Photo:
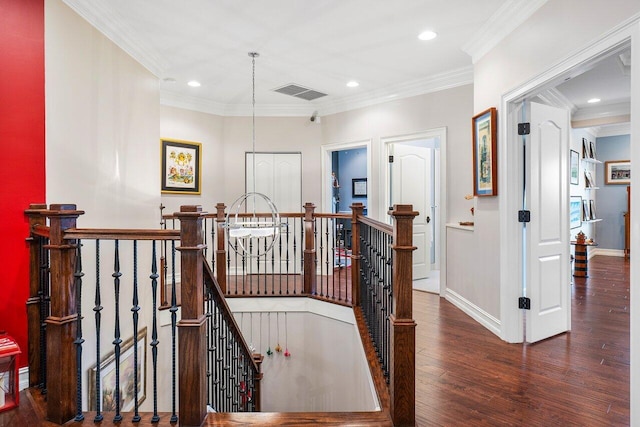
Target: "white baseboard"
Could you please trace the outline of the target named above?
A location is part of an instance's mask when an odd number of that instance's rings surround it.
[[[589,259],[594,256],[598,255],[609,256],[620,257],[624,257],[624,250],[611,249],[599,248],[593,248],[589,250],[589,254],[588,257]]]
[[[445,298],[454,305],[488,329],[497,336],[500,337],[501,325],[500,320],[491,315],[452,290],[448,288],[445,291]]]
[[[29,368],[27,367],[23,367],[19,369],[19,390],[23,390],[29,388]]]

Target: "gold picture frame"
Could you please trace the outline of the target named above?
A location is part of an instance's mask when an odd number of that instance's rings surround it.
[[[137,348],[138,376],[137,380],[138,386],[137,403],[141,404],[146,398],[146,360],[147,328],[143,327],[137,334],[137,341],[132,336],[121,345],[119,365],[120,383],[120,412],[132,412],[135,406],[134,397],[134,353],[134,341]],[[116,362],[115,351],[101,360],[100,365],[101,412],[115,411],[115,374]],[[96,411],[96,386],[97,364],[89,369],[89,411]]]
[[[179,140],[162,138],[161,141],[161,193],[166,194],[182,194],[201,195],[201,175],[202,155],[201,151],[202,147],[201,143]]]

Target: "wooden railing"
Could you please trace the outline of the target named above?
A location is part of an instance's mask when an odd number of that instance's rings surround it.
[[[47,418],[61,425],[73,417],[82,418],[82,374],[79,364],[82,352],[82,316],[80,304],[83,272],[78,267],[77,249],[82,240],[146,240],[173,248],[163,252],[159,270],[149,269],[151,282],[158,280],[164,293],[163,303],[171,310],[173,337],[177,335],[179,411],[173,409],[172,418],[179,416],[181,425],[200,425],[205,418],[207,406],[229,399],[227,394],[212,392],[212,387],[222,382],[215,371],[221,355],[213,351],[217,337],[210,332],[238,330],[231,316],[223,321],[218,308],[208,309],[207,302],[216,301],[218,307],[226,307],[223,295],[287,295],[281,280],[292,280],[296,285],[289,288],[290,295],[305,296],[354,307],[357,319],[364,318],[369,337],[363,336],[363,343],[370,339],[387,384],[381,393],[389,393],[388,410],[394,425],[415,425],[415,325],[411,312],[412,222],[415,215],[410,206],[393,206],[393,227],[363,217],[364,205],[353,204],[351,215],[315,213],[313,204],[306,204],[304,214],[281,214],[292,221],[290,240],[284,243],[285,260],[294,263],[293,273],[282,274],[270,267],[252,275],[236,266],[248,265],[249,260],[233,261],[225,228],[225,207],[219,203],[215,214],[205,214],[199,206],[184,206],[179,213],[164,216],[163,224],[172,223],[163,230],[89,230],[76,228],[76,219],[84,213],[72,205],[34,205],[26,211],[31,227],[31,274],[30,297],[27,303],[29,318],[29,355],[31,384],[45,386],[48,398]],[[259,391],[249,391],[249,386],[260,387],[259,356],[248,366],[235,365],[233,369],[244,379],[233,386],[240,396],[230,400],[246,404],[246,410],[259,409]],[[234,338],[241,347],[231,358],[247,360],[250,353],[243,337]],[[41,341],[46,343],[46,353],[61,356],[46,359],[46,368],[38,351]],[[230,285],[232,280],[244,280],[252,285],[242,291]],[[157,336],[152,333],[151,347],[155,355],[158,350]],[[134,315],[141,309],[134,294],[131,310]],[[121,342],[116,324],[114,338],[116,353]],[[116,266],[113,273],[114,287],[122,274]],[[98,317],[102,307],[97,296],[94,314]],[[273,266],[283,262],[279,255],[268,262]],[[180,251],[179,268],[171,256]],[[261,293],[250,291],[258,283]],[[350,245],[346,231],[351,228]],[[178,304],[182,317],[177,321]],[[222,326],[228,320],[231,326]]]

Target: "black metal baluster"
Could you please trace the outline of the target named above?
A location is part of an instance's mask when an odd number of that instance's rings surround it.
[[[272,246],[270,255],[271,257],[271,283],[272,295],[275,295],[275,247]],[[274,238],[279,237],[279,234],[275,235],[274,234]],[[278,229],[276,233],[280,233],[281,229]],[[275,226],[280,227],[280,223]]]
[[[289,266],[290,262],[289,253],[290,234],[289,227],[289,218],[287,218],[287,231],[286,236],[287,236],[285,248],[286,254],[286,265],[285,263],[286,271],[286,294],[289,294]]]
[[[134,389],[134,415],[131,422],[139,422],[141,419],[139,412],[138,393],[138,374],[139,376],[138,368],[138,320],[140,308],[138,294],[138,271],[137,258],[138,254],[137,249],[137,240],[133,240],[133,298],[131,312],[132,310],[134,341],[133,349],[134,363],[133,377]]]
[[[282,295],[282,242],[283,240],[281,235],[278,242],[278,250],[279,248],[278,256],[279,266],[278,270],[279,274],[279,294]],[[288,222],[286,229],[288,233]]]
[[[215,332],[212,317],[212,313],[213,297],[211,292],[205,284],[204,289],[205,300],[204,304],[206,323],[206,327],[207,357],[206,373],[207,383],[207,404],[212,407],[214,407],[212,394],[213,392],[213,354],[214,348],[213,337]]]
[[[84,416],[82,412],[82,345],[85,341],[82,337],[82,311],[81,313],[82,279],[84,273],[82,272],[81,241],[78,239],[76,249],[76,266],[74,274],[74,283],[75,289],[77,318],[76,319],[76,336],[74,343],[76,347],[76,362],[77,366],[76,379],[76,408],[77,412],[74,421],[80,421],[84,420]]]
[[[317,224],[319,220],[322,228],[322,222],[323,220],[316,217],[313,223],[314,245],[314,249],[316,250],[316,254],[320,252],[320,266],[322,266],[322,262],[323,256],[321,246],[318,242],[318,230]],[[314,269],[318,269],[318,255],[314,259]],[[322,286],[322,274],[320,273],[319,281],[320,289]],[[316,289],[312,290],[312,294],[316,295],[318,293]]]
[[[114,422],[119,422],[123,420],[120,410],[120,354],[122,341],[120,335],[120,321],[119,304],[120,282],[121,272],[120,272],[119,249],[119,241],[115,239],[114,264],[114,272],[112,276],[114,280],[115,308],[115,317],[114,340],[113,339],[115,358],[115,404],[116,414],[114,418]]]
[[[153,415],[151,421],[155,423],[159,422],[157,398],[157,346],[159,342],[157,338],[157,278],[158,280],[156,257],[156,241],[153,241],[152,248],[152,256],[151,275],[150,275],[152,291],[152,340],[150,344],[152,351],[152,373],[153,395]],[[172,270],[172,274],[175,275],[175,263],[173,263]]]
[[[172,349],[172,367],[171,371],[172,375],[172,411],[171,422],[174,423],[178,420],[176,408],[176,386],[177,382],[176,373],[176,367],[177,359],[176,361],[177,348],[176,343],[177,315],[178,307],[177,303],[176,284],[175,262],[176,258],[176,250],[175,241],[172,239],[172,268],[171,299],[171,307],[170,311],[171,315],[171,325],[172,337],[171,341]]]
[[[296,230],[296,222],[294,217],[293,222],[293,263],[292,261],[293,268],[293,272],[295,278],[296,270],[297,251]],[[293,293],[296,294],[297,292],[296,293],[297,286],[294,285]]]
[[[101,321],[101,312],[103,308],[101,304],[100,273],[100,240],[96,240],[96,281],[94,313],[96,332],[96,360],[101,361],[100,353]],[[101,374],[101,363],[96,363],[96,369],[95,386],[96,394],[95,398],[96,410],[96,415],[94,419],[95,424],[103,420],[101,398],[101,393],[102,393],[100,376]]]

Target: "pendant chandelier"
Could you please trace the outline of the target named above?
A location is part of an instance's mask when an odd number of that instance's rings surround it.
[[[279,238],[281,225],[278,211],[274,203],[265,195],[256,191],[256,165],[255,136],[255,60],[260,54],[256,52],[247,53],[252,59],[252,179],[253,191],[245,193],[235,201],[226,217],[225,223],[232,249],[243,256],[254,257],[259,257],[269,252]],[[259,209],[265,209],[261,215]]]

